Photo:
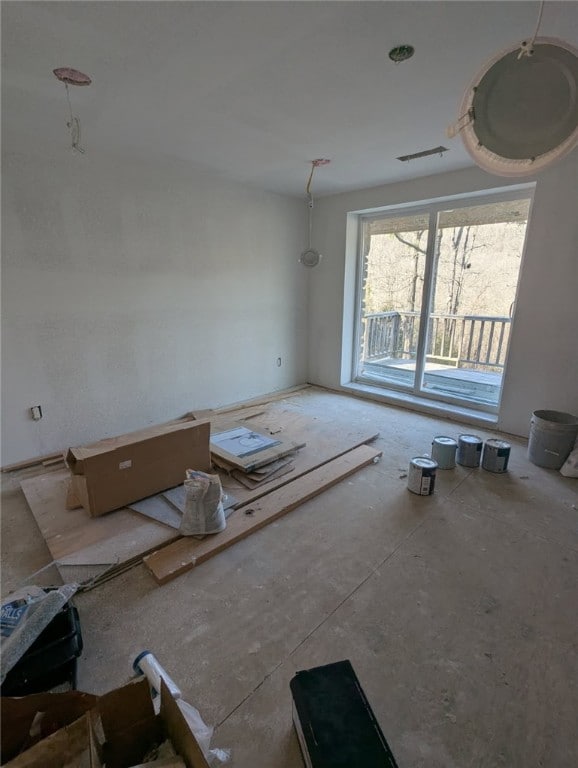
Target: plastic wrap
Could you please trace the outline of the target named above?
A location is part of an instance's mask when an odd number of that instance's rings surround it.
[[[133,660],[132,667],[135,672],[146,675],[154,694],[155,710],[157,714],[160,707],[160,697],[155,695],[160,692],[162,679],[171,695],[175,700],[188,725],[210,766],[216,768],[230,760],[230,749],[211,748],[210,745],[214,729],[204,723],[199,710],[181,698],[182,694],[180,689],[151,651],[143,651]]]

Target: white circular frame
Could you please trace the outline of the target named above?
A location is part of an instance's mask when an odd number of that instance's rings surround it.
[[[475,116],[460,131],[462,140],[466,149],[477,165],[487,172],[498,175],[512,177],[520,177],[532,175],[540,171],[552,163],[562,158],[575,148],[578,143],[578,124],[570,135],[556,147],[534,158],[520,159],[505,158],[480,145],[478,137],[475,131]],[[517,43],[503,50],[485,63],[466,90],[460,106],[459,115],[468,115],[472,109],[475,93],[475,89],[490,69],[505,56],[521,48],[521,44]],[[546,44],[562,48],[568,51],[578,59],[578,49],[566,42],[556,38],[541,37],[534,41],[535,45]]]

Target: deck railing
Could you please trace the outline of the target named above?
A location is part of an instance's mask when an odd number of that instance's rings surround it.
[[[433,314],[429,319],[426,359],[431,362],[437,362],[457,367],[490,370],[503,370],[512,318],[494,316]],[[417,352],[420,312],[385,312],[366,315],[364,319],[363,360],[368,361],[386,358],[403,359],[415,359]]]

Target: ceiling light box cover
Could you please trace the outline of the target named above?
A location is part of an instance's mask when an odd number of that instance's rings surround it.
[[[539,38],[534,42],[532,55],[524,55],[519,43],[501,52],[486,63],[466,91],[459,112],[461,118],[449,133],[460,131],[464,145],[478,166],[491,173],[504,176],[519,177],[534,174],[569,153],[578,143],[578,50],[566,42],[553,38]]]

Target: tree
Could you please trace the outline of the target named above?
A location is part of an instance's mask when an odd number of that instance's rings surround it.
[[[417,239],[417,243],[413,243],[405,239],[398,233],[394,233],[395,238],[401,243],[412,249],[413,263],[412,278],[410,283],[409,298],[408,304],[412,312],[416,310],[416,304],[418,292],[417,289],[419,280],[423,283],[423,278],[419,273],[419,266],[420,255],[426,258],[426,250],[420,246],[422,238],[424,234],[424,230],[420,230],[415,233]]]

